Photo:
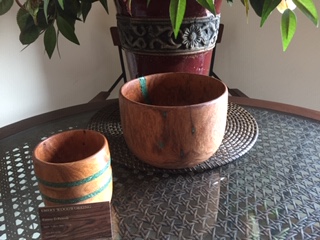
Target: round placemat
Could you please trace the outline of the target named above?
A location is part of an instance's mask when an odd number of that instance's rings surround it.
[[[112,161],[126,166],[132,168],[145,171],[178,173],[193,172],[201,172],[210,169],[216,168],[231,162],[238,158],[250,150],[256,141],[258,136],[258,127],[257,123],[251,114],[239,105],[233,103],[229,103],[228,108],[228,112],[226,128],[224,138],[218,150],[214,155],[204,162],[192,168],[174,169],[164,169],[155,167],[143,162],[133,155],[126,145],[123,135],[120,120],[120,116],[118,104],[115,103],[100,110],[92,117],[88,125],[88,128],[102,133],[107,137],[111,154]]]

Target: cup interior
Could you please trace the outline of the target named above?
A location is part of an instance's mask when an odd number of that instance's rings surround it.
[[[178,73],[173,74],[169,73],[163,74],[151,75],[133,80],[126,83],[121,89],[122,96],[134,102],[152,105],[165,106],[184,106],[204,103],[218,98],[224,94],[227,90],[226,86],[220,81],[209,76]]]
[[[68,163],[77,161],[85,159],[97,153],[103,148],[105,143],[105,139],[103,135],[97,132],[89,130],[73,130],[60,133],[52,136],[42,142],[35,148],[34,155],[35,158],[43,162],[52,163]]]

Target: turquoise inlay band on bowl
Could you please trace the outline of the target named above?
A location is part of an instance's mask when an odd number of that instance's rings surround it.
[[[140,87],[141,89],[142,95],[144,99],[147,104],[151,104],[151,102],[149,96],[147,87],[146,78],[144,77],[140,77],[139,80]]]
[[[107,171],[110,166],[111,159],[105,166],[105,167],[96,173],[88,177],[77,181],[71,182],[61,183],[51,182],[38,178],[37,177],[38,182],[44,185],[49,187],[60,188],[66,188],[78,186],[94,180],[100,176],[105,172]]]
[[[78,198],[68,199],[60,199],[52,198],[48,196],[41,193],[42,197],[47,200],[54,203],[63,204],[73,204],[81,202],[91,198],[97,195],[107,188],[111,182],[112,180],[112,176],[110,176],[110,177],[107,182],[107,183],[97,190],[89,194]]]

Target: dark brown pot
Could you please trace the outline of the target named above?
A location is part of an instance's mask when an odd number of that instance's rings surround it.
[[[184,20],[181,26],[180,32],[177,38],[174,37],[169,16],[169,8],[170,0],[152,0],[147,7],[147,0],[132,0],[130,16],[126,0],[115,0],[117,11],[117,22],[121,43],[125,50],[131,79],[132,78],[156,73],[169,72],[185,72],[206,75],[208,75],[212,53],[217,38],[220,20],[220,14],[215,16],[205,9],[194,0],[188,0]],[[220,11],[222,0],[215,0],[217,13],[220,13]]]

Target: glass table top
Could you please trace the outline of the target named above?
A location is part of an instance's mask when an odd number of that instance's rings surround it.
[[[320,239],[320,125],[319,121],[259,108],[244,107],[257,121],[259,128],[259,135],[255,144],[249,152],[232,162],[220,167],[200,173],[190,173],[180,174],[148,172],[129,168],[116,163],[112,163],[114,187],[112,203],[114,239],[269,239]],[[69,129],[86,128],[96,112],[94,111],[39,125],[4,139],[0,140],[0,187],[0,239],[40,239],[40,228],[38,214],[38,207],[44,206],[34,174],[32,162],[32,151],[36,144],[52,134]]]

